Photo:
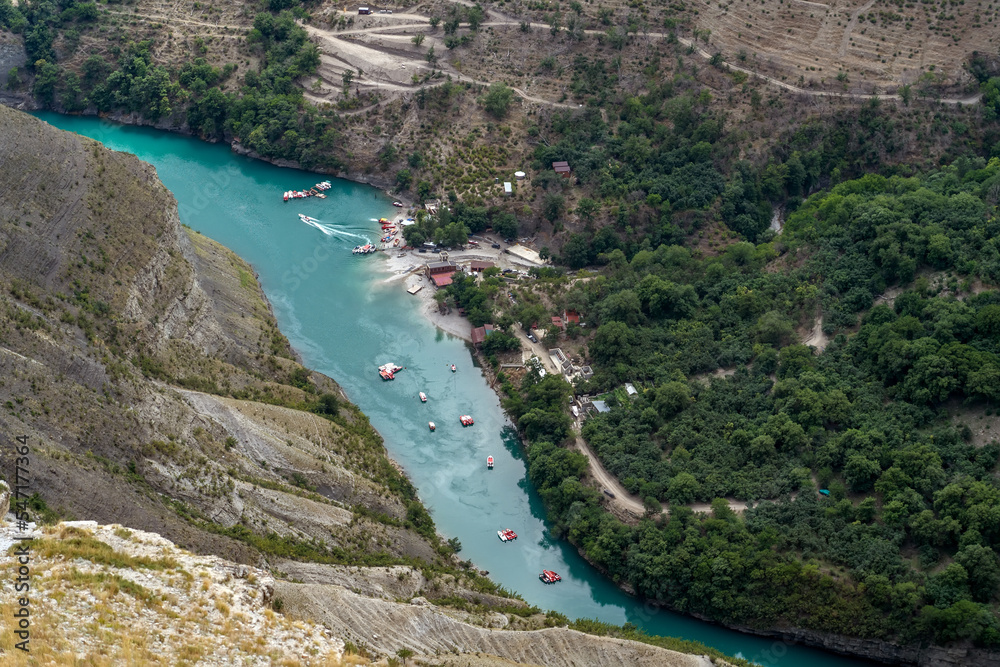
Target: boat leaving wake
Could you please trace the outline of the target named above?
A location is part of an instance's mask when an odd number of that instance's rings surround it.
[[[314,220],[300,219],[306,224],[319,230],[327,236],[338,236],[346,238],[358,239],[363,241],[368,244],[372,244],[370,238],[365,236],[341,230],[327,224]]]

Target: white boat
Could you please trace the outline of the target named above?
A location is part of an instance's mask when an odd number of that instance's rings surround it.
[[[488,456],[487,461],[487,465],[488,469],[493,469],[494,467],[494,459],[492,456]]]
[[[311,222],[315,223],[320,222],[316,219],[306,215],[300,213],[299,216],[302,221],[307,222]]]
[[[430,431],[435,431],[436,427],[434,423],[435,422],[428,422],[429,427]]]
[[[427,401],[427,397],[425,393],[423,392],[419,392],[419,397],[422,403]]]

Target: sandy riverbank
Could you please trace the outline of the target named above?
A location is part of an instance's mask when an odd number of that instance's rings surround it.
[[[441,313],[434,298],[437,290],[434,285],[424,274],[424,266],[429,263],[444,260],[446,254],[422,253],[416,250],[401,251],[396,249],[391,249],[382,253],[384,258],[383,269],[388,275],[384,282],[399,282],[401,289],[408,290],[419,285],[421,289],[412,297],[419,300],[421,313],[434,325],[445,332],[467,341],[471,341],[471,326],[466,318],[453,311],[447,314]],[[490,247],[494,240],[483,236],[485,247],[446,252],[447,259],[460,265],[473,260],[490,261],[502,269],[526,270],[534,265],[503,252],[503,250]],[[401,213],[392,218],[398,224],[407,217]]]

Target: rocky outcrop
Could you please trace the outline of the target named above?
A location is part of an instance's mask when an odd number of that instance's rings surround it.
[[[4,516],[10,511],[11,490],[5,481],[0,480],[0,521],[2,521]]]
[[[30,646],[32,657],[41,664],[57,664],[70,653],[78,663],[256,665],[273,664],[279,655],[284,664],[311,665],[339,664],[345,644],[317,622],[290,618],[272,610],[275,582],[268,572],[210,556],[195,556],[156,534],[88,521],[62,523],[36,532],[32,543],[30,617],[34,632]],[[0,525],[0,544],[14,537],[13,527]],[[15,558],[0,564],[0,571],[16,567]],[[14,574],[4,571],[4,581],[13,581]]]

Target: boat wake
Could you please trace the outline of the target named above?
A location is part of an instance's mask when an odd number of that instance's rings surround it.
[[[367,244],[371,244],[371,238],[358,234],[344,231],[336,228],[331,225],[314,220],[301,219],[304,223],[319,230],[327,236],[336,236],[344,238],[348,238],[357,239],[363,241]]]

